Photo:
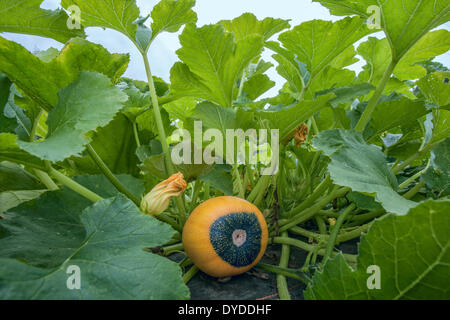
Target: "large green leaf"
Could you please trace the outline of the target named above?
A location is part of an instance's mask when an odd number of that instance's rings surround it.
[[[259,74],[254,76],[247,80],[244,84],[243,92],[247,94],[248,98],[252,99],[250,100],[255,100],[272,88],[274,87],[276,83],[270,79],[267,75],[263,74]]]
[[[114,174],[123,174],[138,175],[139,171],[137,167],[138,163],[138,159],[135,155],[135,151],[137,147],[134,136],[132,124],[122,113],[118,113],[114,119],[106,126],[95,131],[92,137],[91,145],[107,166]],[[86,155],[80,158],[76,156],[69,158],[79,171],[89,174],[98,174],[102,173],[90,156]]]
[[[17,123],[16,119],[6,116],[5,109],[7,105],[10,95],[10,89],[12,84],[10,80],[4,75],[0,74],[0,132],[9,133],[13,133],[15,128],[17,127]]]
[[[292,106],[287,107],[283,106],[275,111],[262,111],[258,113],[262,118],[267,119],[271,122],[271,129],[280,129],[280,137],[281,141],[290,135],[294,129],[296,129],[301,123],[306,121],[316,113],[327,106],[329,101],[336,96],[332,93],[320,96],[315,100],[304,100]]]
[[[450,257],[449,253],[450,241],[449,231],[450,225],[450,201],[427,201],[412,210],[405,216],[400,217],[389,215],[375,222],[370,228],[368,234],[363,236],[360,244],[356,271],[352,270],[340,254],[335,258],[326,262],[323,271],[316,273],[304,294],[306,299],[375,299],[386,300],[409,299],[415,300],[442,299],[450,299],[450,280],[448,276],[450,269]],[[380,289],[368,289],[367,284],[372,273],[369,266],[378,266],[380,273]]]
[[[59,55],[54,59],[47,63],[40,59],[18,44],[0,37],[0,71],[7,75],[9,79],[15,83],[17,87],[44,109],[49,111],[58,103],[58,92],[67,86],[76,79],[83,70],[102,73],[109,77],[115,82],[125,71],[128,65],[129,58],[128,55],[110,54],[106,49],[99,45],[91,43],[82,39],[73,39],[67,43]]]
[[[29,204],[7,213],[0,226],[7,233],[0,242],[5,249],[1,250],[0,291],[3,299],[187,299],[190,293],[181,278],[181,271],[175,263],[160,256],[143,252],[142,247],[163,245],[172,237],[173,231],[170,227],[149,216],[143,215],[133,203],[122,195],[112,198],[103,200],[81,211],[70,211],[72,215],[55,206],[56,203],[45,197],[33,204]],[[80,269],[81,289],[69,290],[67,286],[68,276],[67,271],[70,266],[76,266]]]
[[[437,31],[430,32],[426,34],[412,46],[410,50],[403,56],[397,65],[394,70],[394,75],[401,80],[406,80],[422,78],[427,75],[426,69],[417,63],[425,61],[445,53],[450,49],[450,31],[444,30],[435,30]]]
[[[225,27],[226,31],[233,33],[237,41],[245,39],[248,36],[252,34],[257,34],[261,36],[265,42],[266,41],[275,34],[285,29],[290,27],[288,20],[270,18],[266,18],[262,20],[258,20],[254,14],[250,13],[244,13],[244,14],[232,20],[223,20],[218,23],[222,24]]]
[[[242,77],[244,69],[261,53],[263,46],[263,37],[253,34],[236,43],[232,34],[225,31],[222,25],[208,25],[198,28],[193,24],[188,24],[180,36],[181,48],[176,52],[183,63],[176,63],[171,71],[172,90],[177,94],[205,99],[226,107],[230,107],[238,92],[237,87],[238,80]]]
[[[110,79],[101,74],[83,71],[78,79],[67,87],[60,91],[59,96],[59,101],[55,108],[50,112],[47,122],[49,130],[45,140],[38,142],[31,142],[18,141],[19,146],[24,150],[42,159],[57,162],[82,152],[89,139],[85,137],[86,133],[100,127],[107,125],[114,117],[117,112],[122,108],[127,96],[118,89],[112,86]]]
[[[0,162],[0,214],[2,214],[8,210],[17,206],[22,203],[36,198],[46,191],[43,185],[37,181],[34,177],[22,168],[22,166],[8,162]]]
[[[425,173],[423,176],[424,181],[426,182],[428,187],[432,189],[432,191],[436,193],[438,197],[444,197],[450,195],[450,138],[448,138],[443,142],[441,143],[432,150],[431,166]]]
[[[312,140],[314,147],[322,151],[332,159],[328,166],[328,170],[334,183],[343,186],[349,187],[354,191],[372,194],[376,194],[375,200],[380,203],[388,211],[396,214],[403,215],[407,213],[409,209],[415,207],[416,203],[405,199],[397,193],[398,184],[395,176],[388,166],[384,154],[376,146],[367,144],[364,140],[361,133],[353,130],[346,130],[336,129],[322,132]]]
[[[69,29],[67,25],[69,18],[67,14],[62,10],[47,10],[39,8],[44,0],[29,0],[25,1],[9,0],[0,0],[0,32],[6,32],[28,34],[51,38],[63,43],[74,37],[84,37],[84,32],[82,28],[78,29]]]
[[[88,0],[62,0],[61,4],[66,10],[71,6],[76,5],[80,9],[81,15],[82,25],[86,27],[100,27],[113,29],[119,31],[134,41],[136,37],[137,26],[134,22],[139,18],[139,9],[134,0],[108,0],[98,1],[94,3]]]
[[[429,112],[424,102],[419,100],[411,100],[400,95],[400,98],[379,103],[376,108],[372,116],[371,124],[374,130],[374,134],[378,134],[396,127],[410,124],[423,116]]]
[[[3,161],[5,162],[0,162],[0,192],[4,191],[19,190],[33,190],[42,189],[45,187],[29,173],[23,169],[20,165],[14,163]]]
[[[425,96],[428,101],[434,104],[439,107],[449,107],[450,103],[450,86],[449,82],[450,76],[450,72],[433,72],[424,78],[418,81],[417,84],[422,92]]]
[[[217,129],[221,131],[224,137],[226,136],[226,132],[229,128],[230,130],[237,129],[241,129],[245,130],[253,126],[252,118],[253,114],[249,112],[245,112],[241,110],[236,110],[215,105],[207,102],[204,102],[197,105],[195,109],[193,118],[197,120],[201,120],[204,128],[210,128]]]
[[[358,17],[348,18],[350,17],[334,22],[319,20],[314,20],[302,23],[293,29],[280,34],[279,39],[284,47],[296,55],[296,59],[306,65],[312,79],[333,62],[336,58],[357,41],[368,34],[372,32],[364,23],[364,19]]]
[[[18,190],[16,191],[6,191],[0,192],[0,215],[12,208],[16,207],[21,204],[37,198],[48,190]]]
[[[356,85],[340,87],[322,91],[315,94],[317,95],[321,95],[332,92],[337,96],[331,100],[330,99],[330,103],[333,107],[337,107],[340,104],[348,103],[352,103],[357,98],[365,95],[376,88],[370,84],[366,83],[356,84]]]
[[[0,133],[0,161],[9,161],[26,165],[37,169],[46,170],[46,166],[43,160],[40,159],[19,148],[18,143],[17,145],[18,139],[17,135],[6,133]]]
[[[151,26],[153,39],[160,33],[164,31],[169,32],[176,32],[184,25],[188,23],[197,23],[197,14],[192,9],[195,4],[195,0],[161,0],[153,9],[151,15],[153,21]]]
[[[382,1],[376,0],[364,0],[360,1],[352,0],[313,0],[320,3],[330,9],[331,14],[342,16],[343,15],[358,15],[366,20],[372,15],[368,12],[369,6],[377,6],[380,10],[381,24],[391,45],[395,60],[399,59],[423,36],[431,30],[444,23],[450,19],[450,2],[447,0],[438,0],[434,1],[422,0],[411,0],[407,1],[389,0]]]
[[[450,111],[448,110],[437,110],[439,111],[433,113],[433,131],[431,140],[427,143],[435,143],[443,140],[449,137],[450,137]]]

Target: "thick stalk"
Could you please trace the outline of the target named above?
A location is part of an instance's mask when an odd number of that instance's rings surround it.
[[[259,263],[254,267],[265,271],[266,271],[281,275],[298,280],[306,284],[307,284],[311,281],[310,280],[304,276],[302,277],[297,270],[288,268],[284,268],[277,266],[263,263]]]
[[[137,128],[137,124],[136,121],[133,121],[132,124],[133,127],[133,131],[137,147],[140,148],[141,146],[141,145],[138,132]]]
[[[346,231],[342,233],[337,236],[336,243],[339,243],[351,240],[360,237],[362,234],[367,232],[369,228],[372,223],[368,223],[358,227],[350,231]],[[329,235],[324,234],[324,235],[301,228],[302,227],[295,226],[288,230],[294,234],[302,236],[307,238],[311,238],[318,242],[323,240],[328,241]]]
[[[157,125],[158,131],[159,136],[165,158],[166,167],[169,175],[175,174],[175,170],[170,157],[169,147],[167,142],[167,138],[163,124],[157,95],[149,62],[148,58],[147,53],[142,53],[143,58],[146,71],[152,104],[153,107],[155,120]],[[184,205],[180,195],[175,200],[179,213],[180,224],[184,225],[186,218],[186,214]]]
[[[103,200],[103,198],[98,195],[90,190],[77,183],[63,174],[53,168],[53,167],[49,166],[49,171],[50,175],[51,175],[62,184],[93,202],[97,202]]]
[[[185,283],[186,284],[192,279],[199,270],[197,266],[193,265],[183,276],[183,280]]]
[[[33,169],[33,170],[35,174],[39,179],[47,188],[47,189],[51,191],[55,191],[59,189],[59,188],[50,177],[47,173],[37,169]]]
[[[416,160],[420,159],[421,156],[428,152],[435,147],[435,146],[440,143],[432,143],[434,144],[429,144],[426,146],[421,150],[417,152],[409,158],[400,164],[394,167],[392,170],[394,174],[397,174],[409,165]]]
[[[271,181],[272,176],[262,176],[259,180],[256,185],[247,198],[248,201],[253,203],[261,192],[265,192],[267,187]]]
[[[348,188],[339,188],[327,196],[311,207],[305,210],[293,218],[289,220],[289,222],[280,227],[280,232],[290,229],[290,228],[308,220],[316,214],[327,204],[336,198],[343,196],[351,189]],[[281,221],[280,224],[281,226]]]
[[[385,72],[377,88],[362,115],[355,128],[358,131],[363,132],[365,128],[370,120],[372,115],[383,92],[394,70],[396,65],[396,61],[392,60]]]
[[[290,216],[294,216],[301,212],[312,205],[320,196],[322,196],[327,189],[331,184],[332,183],[331,179],[332,178],[328,175],[316,188],[313,192],[308,198],[293,209],[291,211],[289,214]]]
[[[176,244],[164,247],[165,248],[162,248],[163,253],[165,256],[170,255],[170,254],[175,252],[179,252],[183,250],[183,244],[181,243],[177,243],[179,244]]]
[[[324,263],[329,259],[333,251],[339,231],[344,221],[351,212],[356,208],[356,204],[351,204],[341,213],[334,226],[331,232],[325,252],[323,262]]]
[[[103,161],[90,144],[88,144],[86,149],[91,158],[96,164],[102,172],[118,191],[122,193],[126,196],[132,201],[140,208],[140,203],[139,199],[126,189],[126,187],[120,182]]]
[[[281,274],[276,275],[277,285],[280,300],[291,300],[291,296],[290,296],[287,284],[287,281],[285,276]],[[283,268],[287,268],[289,263],[290,250],[290,246],[287,244],[283,244],[282,246],[279,267]],[[281,234],[282,237],[287,238],[288,238],[288,234],[287,231],[286,231]]]
[[[317,251],[317,254],[322,256],[325,254],[325,250],[321,249],[317,250],[318,246],[308,244],[300,240],[289,238],[279,237],[275,237],[273,240],[269,239],[268,243],[283,244],[287,244],[298,247],[299,248],[309,252],[318,250]],[[353,264],[356,263],[356,255],[350,254],[346,254],[344,253],[343,255],[345,259],[349,262]],[[332,254],[333,258],[337,253],[333,252]]]

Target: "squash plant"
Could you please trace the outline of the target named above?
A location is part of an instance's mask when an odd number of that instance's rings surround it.
[[[161,0],[150,12],[140,12],[134,0],[105,0],[94,4],[87,0],[61,0],[62,10],[41,10],[42,0],[29,0],[18,6],[14,0],[0,0],[0,32],[20,33],[51,38],[65,44],[64,49],[31,53],[16,43],[0,36],[0,293],[1,299],[189,299],[187,283],[198,270],[188,258],[178,264],[166,257],[175,251],[182,251],[181,234],[188,216],[199,204],[212,198],[233,195],[253,203],[264,215],[269,229],[268,245],[281,245],[279,265],[257,264],[258,268],[276,273],[280,299],[290,299],[286,276],[306,282],[305,299],[450,299],[449,128],[450,114],[449,70],[432,59],[450,49],[449,31],[439,27],[450,19],[450,1],[396,0],[316,0],[340,18],[336,21],[311,20],[292,27],[289,21],[271,18],[259,20],[251,13],[215,24],[198,26],[194,0]],[[216,129],[225,134],[227,129],[279,130],[279,157],[278,170],[272,175],[260,175],[262,164],[174,164],[171,154],[178,141],[173,133],[178,129],[193,130],[196,121],[202,121],[203,129]],[[139,50],[148,81],[144,82],[123,77],[129,62],[129,55],[111,53],[98,44],[86,40],[85,29],[93,27],[112,29],[125,35]],[[155,39],[163,32],[180,32],[179,62],[173,65],[169,84],[152,74],[148,53]],[[175,198],[164,212],[152,217],[140,211],[141,199],[156,185],[175,173],[182,173],[187,183],[185,192]],[[302,270],[288,268],[291,246],[309,252]],[[276,84],[265,73],[273,67],[286,81],[276,97],[260,98]],[[81,288],[71,290],[67,280],[74,265],[80,270]],[[340,251],[338,244],[359,238],[358,255]],[[66,13],[76,8],[80,15],[80,28],[69,28],[71,18]],[[347,68],[359,60],[366,62],[359,74]],[[263,51],[271,53],[276,65],[261,59]],[[384,32],[384,38],[373,37],[374,32]]]

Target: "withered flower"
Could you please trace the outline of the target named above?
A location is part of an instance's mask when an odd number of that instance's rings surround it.
[[[298,148],[305,143],[309,130],[306,124],[304,123],[302,123],[296,130],[294,139],[295,139],[296,144],[297,148]]]
[[[152,215],[158,215],[167,209],[169,205],[171,197],[175,197],[178,196],[184,192],[187,186],[187,184],[182,173],[176,173],[167,179],[156,185],[148,194],[144,196],[141,202],[141,209],[145,214]]]

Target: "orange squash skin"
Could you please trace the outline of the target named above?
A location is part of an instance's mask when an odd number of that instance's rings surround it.
[[[259,262],[266,250],[268,238],[268,231],[266,222],[264,217],[258,208],[250,202],[236,197],[225,196],[210,199],[202,203],[191,213],[184,227],[182,235],[182,240],[185,252],[198,268],[207,274],[216,277],[224,277],[236,275],[246,272]],[[210,233],[212,229],[212,225],[219,219],[234,213],[243,213],[250,214],[251,221],[259,222],[260,232],[260,250],[253,262],[247,265],[238,267],[226,262],[215,250],[211,241]]]

